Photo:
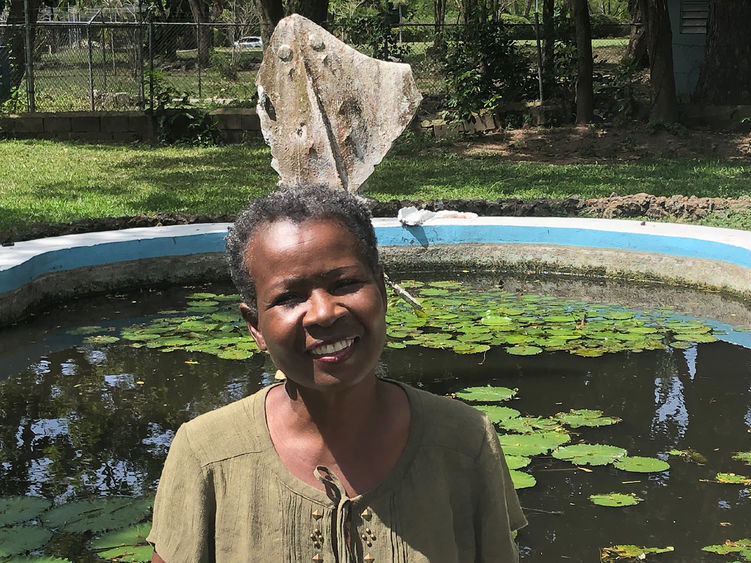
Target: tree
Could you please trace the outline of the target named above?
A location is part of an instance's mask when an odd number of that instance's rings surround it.
[[[650,85],[652,97],[650,112],[650,119],[654,121],[673,122],[677,121],[678,115],[672,51],[672,37],[669,14],[666,0],[639,0],[641,13],[644,19],[650,70]]]
[[[751,104],[751,34],[748,29],[751,24],[751,1],[710,0],[707,27],[707,36],[704,59],[694,97],[698,101],[707,104]]]
[[[631,28],[627,50],[624,59],[633,61],[637,68],[646,68],[649,64],[649,59],[647,51],[647,43],[642,14],[640,8],[640,4],[639,0],[628,0],[628,10],[631,17]]]
[[[592,40],[588,0],[573,0],[572,4],[575,27],[577,54],[576,115],[576,124],[587,123],[592,121],[594,114],[593,71]]]
[[[554,11],[554,0],[543,0],[542,24],[543,53],[542,51],[542,70],[544,94],[544,99],[549,99],[554,88],[555,77],[554,62],[555,40]]]
[[[257,9],[261,20],[261,34],[263,39],[264,49],[268,44],[272,33],[278,22],[285,16],[295,13],[299,14],[311,20],[320,25],[325,26],[328,18],[329,0],[291,0],[285,4],[282,0],[255,0]]]
[[[0,44],[10,46],[10,55],[11,61],[10,78],[11,88],[17,88],[22,83],[26,68],[26,48],[25,25],[26,17],[24,0],[9,0],[7,22],[11,26],[4,29],[4,33],[0,39]],[[40,0],[28,0],[29,13],[28,17],[30,22],[36,22],[41,4]],[[35,28],[32,24],[30,31],[31,35],[30,42],[34,45]]]

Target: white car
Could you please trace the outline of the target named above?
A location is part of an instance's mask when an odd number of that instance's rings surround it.
[[[245,36],[247,37],[242,37],[238,40],[233,43],[236,48],[262,48],[262,38],[258,36]]]

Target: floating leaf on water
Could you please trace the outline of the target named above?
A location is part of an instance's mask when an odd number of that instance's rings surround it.
[[[666,462],[657,458],[637,456],[625,456],[615,461],[613,465],[618,469],[625,471],[644,473],[657,472],[665,471],[670,469],[670,465]]]
[[[677,349],[683,350],[687,350],[695,345],[696,344],[692,342],[678,341],[674,341],[670,343],[670,347]]]
[[[614,310],[610,311],[605,311],[601,313],[601,316],[606,319],[615,320],[624,320],[633,318],[635,315],[635,313],[631,311],[623,311]]]
[[[685,461],[700,464],[707,464],[707,458],[698,452],[692,449],[680,450],[674,449],[667,452],[669,456],[670,455],[675,456],[680,456],[684,462]]]
[[[499,434],[499,440],[505,454],[529,457],[532,456],[546,454],[555,448],[569,441],[571,437],[567,434],[559,432],[536,432],[538,433],[520,434]]]
[[[390,342],[387,342],[386,346],[393,349],[403,349],[407,347],[405,343],[393,341],[388,341]]]
[[[73,501],[53,508],[42,514],[41,519],[44,524],[49,527],[72,533],[80,533],[90,531],[94,532],[120,528],[140,521],[150,512],[153,500],[149,498],[108,497],[88,500]]]
[[[497,423],[504,420],[520,416],[520,411],[509,407],[496,405],[475,405],[475,408],[485,413],[489,420]]]
[[[460,354],[473,354],[485,352],[489,350],[491,346],[484,344],[474,344],[468,343],[458,342],[451,347],[455,353]]]
[[[749,452],[738,452],[733,455],[732,458],[734,460],[743,462],[747,464],[751,464],[751,451],[747,451]]]
[[[505,401],[510,399],[516,395],[517,390],[499,386],[491,386],[487,386],[469,387],[457,392],[456,396],[464,400],[471,401],[483,401],[490,402]]]
[[[153,548],[145,541],[151,529],[151,523],[144,523],[118,530],[94,538],[91,542],[91,548],[98,552],[99,557],[110,560],[116,561],[139,562],[150,562],[153,554]]]
[[[89,335],[102,332],[106,332],[104,328],[100,326],[83,326],[77,328],[66,331],[67,334],[76,335]]]
[[[502,420],[498,422],[500,428],[509,432],[518,433],[527,433],[539,431],[560,431],[562,428],[557,421],[549,418],[537,417],[518,417]]]
[[[510,470],[515,470],[520,469],[529,465],[531,461],[530,457],[514,455],[508,455],[504,454],[507,465]]]
[[[597,427],[615,424],[623,420],[617,417],[604,416],[601,410],[591,409],[572,409],[568,412],[560,412],[555,415],[555,418],[562,423],[572,428],[587,427]]]
[[[119,337],[106,335],[96,335],[90,336],[84,339],[84,343],[89,344],[111,344],[119,341],[120,339]]]
[[[507,316],[497,315],[487,315],[480,318],[480,323],[491,327],[502,326],[512,326],[515,322]]]
[[[458,281],[452,280],[440,280],[438,281],[434,281],[428,282],[428,286],[447,289],[452,288],[458,288],[462,287],[462,283]]]
[[[222,359],[235,360],[245,360],[250,358],[254,356],[254,352],[249,350],[235,348],[233,349],[224,349],[216,353],[216,356]]]
[[[726,540],[724,544],[710,545],[701,548],[704,551],[723,555],[732,554],[738,554],[745,558],[747,561],[751,561],[751,539],[745,538],[734,540]]]
[[[435,288],[426,288],[419,291],[420,295],[427,296],[443,296],[451,294],[447,289]]]
[[[632,493],[626,494],[614,492],[604,494],[594,494],[589,496],[589,499],[595,504],[601,506],[613,507],[632,506],[637,504],[643,500]]]
[[[514,488],[515,489],[519,489],[528,488],[532,487],[536,485],[536,479],[531,474],[524,472],[516,470],[510,470],[509,472]]]
[[[682,341],[700,343],[709,343],[718,341],[718,338],[711,334],[699,333],[679,333],[672,336],[677,341]]]
[[[1,563],[72,563],[69,559],[65,558],[60,558],[52,556],[15,556],[7,559],[3,559]]]
[[[614,562],[622,559],[635,560],[645,560],[647,555],[674,552],[674,546],[668,546],[663,548],[657,547],[648,547],[632,545],[616,545],[611,547],[602,548],[600,558],[601,563],[605,563]]]
[[[592,348],[579,347],[575,348],[572,348],[569,352],[574,355],[577,355],[583,357],[599,357],[604,355],[604,354],[609,351],[605,348]]]
[[[187,296],[187,299],[198,300],[214,299],[218,296],[214,293],[206,292],[196,292]]]
[[[12,526],[10,527],[0,528],[0,557],[6,557],[24,553],[41,548],[49,541],[52,536],[52,532],[39,526]]]
[[[50,506],[51,502],[44,498],[33,496],[13,496],[0,498],[0,526],[5,526],[12,524],[21,523],[36,517]]]
[[[539,347],[530,345],[520,345],[518,346],[507,347],[505,350],[508,354],[512,355],[521,356],[528,356],[540,354],[543,350]]]
[[[627,454],[625,449],[614,446],[598,444],[589,444],[583,443],[574,445],[560,447],[552,452],[552,456],[558,459],[571,462],[577,465],[588,465],[595,466],[606,465]]]
[[[715,481],[719,483],[728,484],[738,484],[746,486],[751,484],[751,478],[743,475],[738,475],[734,473],[717,473],[715,477]]]
[[[224,312],[219,312],[211,314],[210,317],[212,320],[217,321],[224,323],[240,323],[245,324],[239,312],[232,312],[226,311]]]

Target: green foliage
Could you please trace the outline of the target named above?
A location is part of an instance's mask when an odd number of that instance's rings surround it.
[[[5,526],[26,521],[34,518],[49,507],[51,503],[47,500],[43,498],[31,496],[15,496],[0,498],[0,526]]]
[[[42,514],[41,519],[45,526],[72,533],[77,533],[115,529],[140,521],[149,513],[153,502],[150,498],[140,499],[121,497],[108,497],[88,500],[73,501],[53,508]]]
[[[510,399],[516,395],[516,390],[504,387],[492,386],[483,386],[481,387],[468,387],[456,393],[456,397],[470,401],[485,401],[490,402],[505,401]]]
[[[205,109],[189,106],[190,92],[179,92],[164,81],[164,74],[155,71],[150,75],[153,84],[155,105],[154,110],[158,128],[158,136],[160,143],[169,145],[176,144],[185,144],[193,146],[212,146],[221,144],[222,140],[220,132],[217,125]]]
[[[509,472],[514,488],[518,490],[519,489],[528,488],[532,487],[536,485],[536,479],[531,474],[524,472],[516,470],[511,469]]]
[[[742,485],[746,486],[751,485],[751,478],[743,475],[738,475],[734,473],[725,473],[721,472],[716,474],[715,479],[716,483]]]
[[[638,117],[641,108],[636,95],[636,88],[640,71],[635,61],[624,59],[618,64],[613,72],[595,72],[593,78],[593,86],[596,111],[599,117],[607,121],[612,121],[617,124],[623,124]]]
[[[527,434],[499,434],[499,440],[506,455],[510,455],[527,457],[546,454],[570,440],[570,436],[565,433],[553,431],[535,432]]]
[[[625,559],[632,561],[639,561],[647,559],[647,555],[674,552],[674,547],[668,546],[663,548],[657,547],[648,547],[632,545],[617,545],[601,549],[601,563],[608,563],[620,560]]]
[[[621,421],[621,418],[603,416],[602,411],[589,409],[573,409],[568,412],[557,413],[555,417],[558,421],[572,428],[602,426],[615,424]]]
[[[625,456],[615,461],[613,465],[618,469],[626,471],[643,473],[660,472],[670,469],[670,465],[665,461],[655,458],[636,456]]]
[[[625,449],[614,446],[598,444],[585,444],[583,443],[559,448],[552,452],[552,456],[558,459],[569,461],[577,465],[586,465],[597,466],[610,464],[627,453]]]
[[[98,553],[99,557],[114,561],[141,562],[150,562],[153,554],[153,548],[145,541],[151,529],[151,523],[144,523],[111,532],[94,538],[89,546]]]
[[[447,93],[444,116],[451,120],[474,120],[476,116],[485,113],[495,113],[503,104],[521,100],[532,86],[529,70],[529,62],[510,36],[508,27],[491,21],[481,21],[470,25],[462,26],[448,34],[444,64]]]
[[[739,452],[735,453],[732,457],[733,460],[740,461],[751,465],[751,451],[748,451],[744,452]]]
[[[52,536],[52,532],[44,528],[37,526],[11,526],[13,527],[0,528],[0,557],[10,556],[25,553],[40,548],[46,544]]]
[[[372,57],[383,60],[393,59],[402,60],[412,52],[408,44],[399,42],[398,33],[393,26],[398,24],[398,15],[395,19],[388,2],[377,2],[375,8],[337,21],[338,26],[349,44],[366,47]]]
[[[589,498],[595,505],[610,507],[615,507],[632,506],[637,504],[643,500],[632,493],[626,494],[614,492],[604,494],[594,494],[589,496]]]
[[[723,555],[732,554],[742,558],[745,561],[751,561],[751,540],[747,538],[743,538],[734,541],[732,540],[726,540],[724,544],[712,545],[706,546],[702,548],[703,551]]]

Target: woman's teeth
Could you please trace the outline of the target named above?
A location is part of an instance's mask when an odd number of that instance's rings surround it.
[[[354,338],[348,338],[332,343],[324,344],[311,349],[310,352],[316,355],[328,355],[333,354],[346,348],[350,346],[354,342]]]

